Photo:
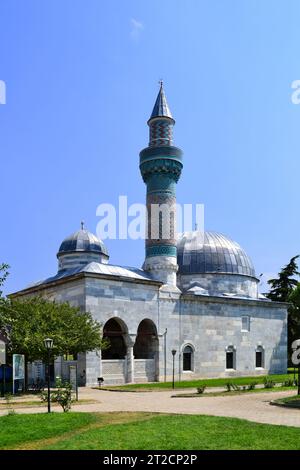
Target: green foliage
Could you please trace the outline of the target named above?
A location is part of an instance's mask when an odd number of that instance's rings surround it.
[[[208,387],[225,387],[230,378],[204,378],[206,379],[188,380],[180,381],[176,381],[175,384],[176,389],[181,389],[196,388],[201,386],[205,384]],[[126,391],[135,390],[172,390],[172,382],[155,382],[151,383],[139,383],[114,386],[114,390],[128,390]],[[235,377],[234,382],[238,385],[249,385],[250,382],[254,381],[258,384],[263,384],[264,379],[268,376],[262,375],[257,376],[249,376]],[[270,376],[272,379],[279,383],[289,378],[290,374],[275,374]]]
[[[266,377],[263,382],[264,388],[268,389],[270,388],[274,388],[276,384],[273,380],[267,377]]]
[[[3,292],[1,289],[9,273],[8,271],[9,267],[9,265],[1,262],[0,267],[0,332],[3,334],[1,335],[7,337],[9,325],[6,322],[4,316],[3,318],[2,310],[3,306],[7,303],[7,299],[2,296]]]
[[[68,432],[76,430],[96,421],[96,414],[77,412],[69,413],[52,413],[24,414],[6,415],[0,417],[0,449],[11,449],[26,442],[27,444],[42,439],[56,438]]]
[[[11,393],[6,393],[4,397],[5,397],[5,401],[8,409],[8,415],[14,415],[15,413],[15,411],[12,405],[12,399],[13,397]]]
[[[297,385],[297,380],[292,379],[294,378],[290,378],[282,382],[281,386],[284,387],[292,387]]]
[[[291,351],[291,343],[300,337],[300,289],[299,284],[295,276],[299,276],[298,266],[296,261],[299,257],[299,255],[292,257],[289,262],[280,272],[277,279],[270,279],[268,282],[271,287],[270,293],[265,294],[270,300],[281,302],[290,302],[291,304],[288,309],[288,351],[290,357]]]
[[[82,312],[79,308],[71,306],[67,303],[59,303],[38,297],[21,300],[12,300],[0,306],[1,317],[3,324],[10,325],[8,351],[12,353],[20,353],[25,354],[27,361],[41,360],[47,360],[47,352],[44,346],[44,339],[48,337],[53,338],[53,347],[52,354],[54,357],[66,354],[73,354],[74,356],[79,353],[84,352],[103,349],[107,346],[107,342],[102,339],[102,332],[100,323],[93,319],[91,314],[87,312]]]
[[[294,305],[300,309],[300,283],[298,283],[294,289],[293,289],[288,298],[288,301],[293,303]]]
[[[288,406],[294,408],[300,408],[300,399],[298,394],[296,395],[287,397],[283,397],[274,401],[274,403],[278,403],[279,404]]]
[[[289,308],[288,322],[289,336],[289,346],[296,339],[300,339],[300,283],[298,283],[296,287],[292,290],[288,298],[288,300],[291,304]]]
[[[247,386],[247,390],[254,390],[258,384],[258,382],[252,382]]]
[[[79,412],[61,413],[17,414],[13,416],[0,416],[0,449],[6,449],[23,448],[69,450],[136,450],[140,449],[167,450],[235,450],[242,449],[253,450],[258,449],[262,450],[299,449],[300,429],[295,427],[262,424],[234,418],[194,415],[164,415],[141,413],[96,414]],[[49,443],[48,438],[53,438]]]
[[[9,273],[8,271],[9,267],[9,265],[5,263],[1,263],[0,266],[0,288],[4,283]],[[1,289],[0,290],[0,297],[2,297],[2,293],[3,293]]]
[[[203,394],[206,388],[206,385],[202,385],[201,387],[197,387],[197,393],[199,394]]]
[[[71,435],[63,436],[59,441],[44,445],[43,449],[72,450],[125,450],[132,449],[136,450],[143,449],[162,450],[218,450],[259,449],[263,450],[272,449],[299,449],[299,442],[300,432],[299,428],[293,427],[262,424],[234,418],[194,415],[155,415],[146,419],[138,416],[133,422],[112,423],[105,426],[93,427]]]
[[[228,381],[226,384],[226,388],[228,392],[233,391],[240,391],[241,389],[242,388],[235,383],[231,381]]]
[[[62,407],[64,412],[70,411],[72,402],[72,385],[68,382],[63,382],[60,378],[56,378],[56,389],[50,392],[50,398],[51,402],[57,403]],[[48,401],[48,392],[44,391],[41,394],[41,399],[44,403]]]
[[[299,282],[293,277],[299,275],[298,268],[296,261],[299,255],[292,257],[288,264],[278,273],[278,279],[271,279],[267,282],[271,287],[271,291],[265,295],[269,298],[274,301],[287,302],[292,291]]]

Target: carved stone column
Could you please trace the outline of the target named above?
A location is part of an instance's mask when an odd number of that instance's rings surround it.
[[[126,357],[127,363],[127,371],[126,382],[129,383],[133,383],[134,381],[134,357],[133,348],[135,343],[136,335],[134,334],[129,334],[125,336],[125,341],[127,349],[127,353]]]

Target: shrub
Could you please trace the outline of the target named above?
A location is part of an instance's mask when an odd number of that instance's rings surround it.
[[[232,387],[232,386],[231,382],[227,382],[226,385],[227,392],[230,392]]]
[[[63,382],[60,378],[56,378],[56,390],[52,391],[50,395],[51,402],[55,402],[59,404],[63,409],[64,412],[68,412],[71,408],[72,400],[72,385],[68,382]],[[48,396],[47,392],[42,392],[41,397],[42,401],[46,402],[48,400]]]
[[[282,381],[282,385],[281,383],[282,387],[290,387],[295,386],[298,384],[296,383],[297,381],[293,379],[289,379],[285,380],[283,383]]]
[[[238,385],[233,382],[228,382],[227,381],[226,386],[228,392],[233,391],[240,391],[241,389],[242,388],[238,386]]]
[[[272,380],[268,378],[265,378],[264,381],[264,388],[268,389],[276,387],[275,386],[275,382]]]
[[[13,395],[10,393],[6,393],[5,395],[5,399],[8,411],[8,415],[14,415],[15,413],[15,411],[12,405],[12,403]]]
[[[257,382],[252,382],[248,385],[247,389],[250,390],[254,390],[258,384]]]
[[[204,385],[202,386],[197,388],[197,393],[199,394],[203,394],[206,388],[206,385]]]
[[[240,391],[241,389],[241,387],[234,383],[232,383],[232,389],[235,391]]]

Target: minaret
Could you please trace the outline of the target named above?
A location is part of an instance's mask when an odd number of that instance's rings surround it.
[[[160,89],[152,113],[148,122],[150,133],[149,146],[140,152],[140,169],[143,179],[147,186],[147,215],[146,254],[143,269],[152,274],[153,278],[160,280],[166,284],[176,286],[177,259],[176,236],[176,186],[182,170],[182,151],[173,145],[173,127],[175,123],[167,103],[162,81],[160,81]]]

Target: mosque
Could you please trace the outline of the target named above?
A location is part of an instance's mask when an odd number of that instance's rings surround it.
[[[105,384],[114,384],[171,380],[174,362],[176,380],[212,377],[230,377],[285,372],[287,365],[287,305],[271,301],[258,292],[258,280],[251,260],[239,244],[219,232],[192,232],[176,234],[176,188],[183,166],[181,149],[173,145],[173,129],[175,122],[168,105],[162,83],[148,124],[150,132],[149,145],[140,152],[140,170],[147,189],[148,233],[153,225],[159,230],[155,238],[148,236],[145,242],[145,259],[142,269],[109,264],[109,254],[103,242],[83,227],[62,241],[57,254],[58,270],[56,275],[13,294],[13,297],[40,295],[58,301],[66,301],[90,313],[103,325],[103,336],[109,339],[110,347],[104,351],[79,354],[77,360],[79,381],[81,385],[96,385],[99,377],[103,377]],[[150,209],[153,204],[166,205],[170,210],[170,216],[164,223],[169,224],[166,237],[160,212],[154,216]],[[58,357],[55,361],[55,374],[67,378],[70,362]],[[38,361],[30,365],[30,374],[33,379],[43,375],[43,364]]]

